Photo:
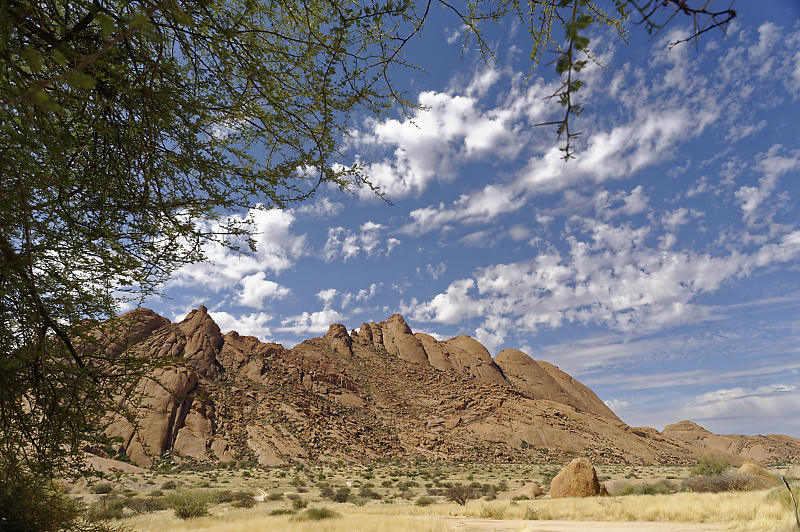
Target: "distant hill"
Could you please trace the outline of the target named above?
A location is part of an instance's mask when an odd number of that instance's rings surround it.
[[[682,430],[683,424],[667,427],[663,433],[647,427],[629,428],[587,387],[548,362],[536,361],[520,350],[506,349],[493,358],[483,345],[465,334],[441,342],[423,333],[414,333],[398,313],[379,323],[366,323],[356,332],[334,323],[325,336],[307,340],[290,349],[233,332],[223,334],[202,305],[176,324],[144,308],[125,315],[135,323],[127,337],[116,340],[114,349],[124,344],[142,354],[175,360],[143,378],[129,400],[138,406],[133,418],[114,417],[107,431],[136,465],[149,466],[162,456],[200,461],[254,460],[269,467],[300,461],[363,461],[384,458],[424,458],[447,461],[563,461],[575,456],[585,456],[597,463],[692,463],[708,453],[738,463],[745,457],[777,462],[800,457],[800,440],[781,436],[759,437],[758,444],[717,444],[712,433]]]

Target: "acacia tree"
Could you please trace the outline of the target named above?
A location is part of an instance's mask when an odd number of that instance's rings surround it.
[[[154,361],[141,359],[122,345],[109,346],[119,335],[98,333],[97,322],[114,317],[121,298],[144,298],[180,266],[203,259],[202,244],[210,239],[246,251],[251,242],[248,221],[225,215],[247,208],[281,208],[310,197],[320,185],[369,185],[358,166],[346,165],[339,148],[355,112],[385,113],[394,105],[413,106],[393,85],[391,73],[408,65],[402,57],[403,46],[422,29],[430,9],[441,5],[466,26],[465,45],[472,40],[486,57],[492,52],[481,34],[483,23],[516,20],[530,33],[532,69],[548,49],[555,54],[555,69],[565,82],[553,97],[564,107],[564,119],[553,122],[568,158],[577,133],[570,129],[570,118],[579,114],[580,70],[592,59],[586,34],[591,25],[609,25],[624,39],[629,8],[654,32],[680,12],[701,18],[696,35],[731,19],[733,10],[711,11],[709,1],[667,0],[640,2],[608,0],[606,12],[588,0],[478,0],[413,2],[409,0],[244,0],[0,0],[0,156],[0,482],[0,529],[51,530],[81,526],[79,510],[56,492],[51,480],[70,471],[82,472],[80,447],[100,437],[103,417],[113,396],[129,388]]]

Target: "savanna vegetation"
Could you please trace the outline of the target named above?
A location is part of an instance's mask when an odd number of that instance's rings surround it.
[[[235,464],[221,469],[170,471],[110,475],[106,480],[89,485],[83,482],[68,487],[71,497],[81,497],[98,516],[113,519],[112,523],[144,532],[209,529],[234,532],[253,529],[314,530],[324,521],[326,530],[449,530],[460,523],[487,519],[528,522],[546,520],[643,521],[724,525],[724,529],[735,531],[788,531],[796,528],[790,495],[783,486],[712,493],[693,492],[684,482],[703,475],[693,475],[690,467],[598,465],[598,476],[612,486],[611,496],[580,499],[551,499],[546,495],[531,498],[513,494],[533,481],[545,487],[559,465],[487,464],[441,464],[422,462],[382,462],[369,465],[336,464],[264,469],[250,465],[239,467]],[[453,493],[470,493],[465,500],[453,498]],[[110,493],[104,488],[97,492],[96,486],[112,485]],[[796,491],[800,483],[792,483]]]

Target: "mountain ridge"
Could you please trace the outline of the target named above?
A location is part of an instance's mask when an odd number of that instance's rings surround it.
[[[550,363],[535,360],[522,351],[507,348],[493,358],[481,343],[463,334],[440,342],[428,334],[414,333],[399,313],[382,322],[363,323],[358,331],[333,323],[324,336],[308,339],[289,349],[232,331],[223,334],[203,305],[176,324],[147,309],[139,309],[122,316],[133,324],[116,344],[171,362],[148,373],[130,396],[119,401],[138,406],[133,419],[110,414],[107,434],[117,441],[117,452],[125,453],[136,465],[150,466],[165,458],[205,462],[250,459],[271,467],[299,461],[372,460],[380,458],[417,457],[446,461],[562,461],[580,455],[599,462],[655,463],[692,463],[707,454],[738,464],[745,456],[767,462],[800,456],[800,440],[787,437],[771,446],[761,442],[757,452],[738,453],[748,445],[699,445],[692,434],[625,425],[590,389]]]

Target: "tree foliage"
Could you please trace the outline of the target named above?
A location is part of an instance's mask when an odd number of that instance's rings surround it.
[[[348,165],[340,151],[355,112],[384,113],[395,105],[414,105],[391,83],[398,67],[414,68],[403,59],[403,46],[420,31],[434,5],[452,11],[466,26],[465,45],[474,42],[486,58],[493,53],[481,33],[485,23],[518,21],[530,33],[532,69],[550,51],[563,84],[553,96],[565,109],[564,119],[553,123],[565,142],[565,158],[577,133],[570,129],[570,118],[581,114],[576,98],[581,71],[592,58],[587,31],[598,24],[611,26],[624,40],[630,5],[624,0],[609,0],[607,12],[588,0],[481,0],[413,2],[409,0],[275,0],[137,0],[1,0],[0,9],[0,140],[0,501],[30,499],[35,525],[14,521],[7,504],[1,504],[0,528],[48,530],[80,522],[52,482],[58,475],[85,471],[79,459],[85,443],[103,444],[103,414],[155,361],[142,359],[126,345],[132,323],[112,322],[99,329],[97,324],[115,315],[121,300],[145,298],[180,266],[203,259],[202,243],[213,240],[245,252],[252,244],[249,220],[230,215],[245,208],[282,208],[310,197],[320,185],[369,186],[358,166]],[[708,16],[685,0],[633,5],[649,28],[657,31],[662,8]]]

